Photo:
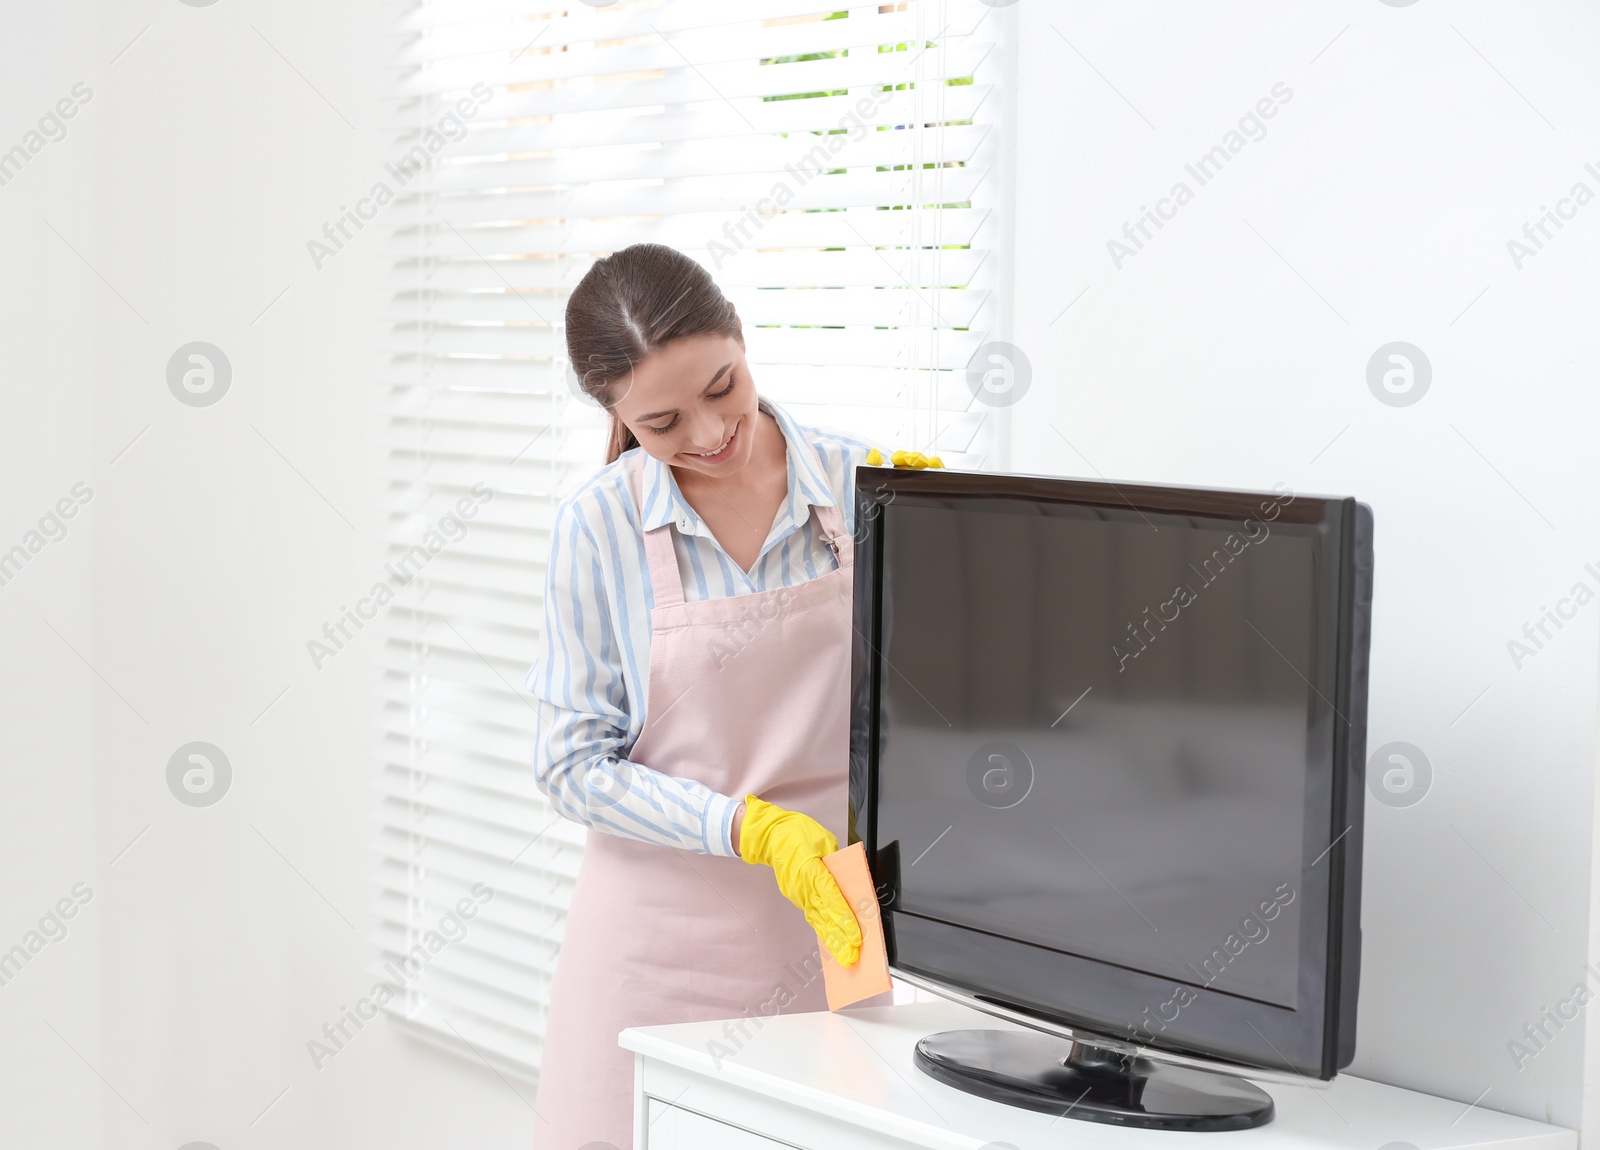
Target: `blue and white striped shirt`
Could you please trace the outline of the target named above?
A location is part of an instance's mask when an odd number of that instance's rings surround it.
[[[628,479],[642,448],[634,448],[596,474],[559,506],[554,521],[545,595],[544,645],[524,681],[537,706],[533,764],[536,782],[560,814],[583,825],[633,839],[706,854],[738,857],[731,843],[732,817],[743,796],[725,796],[698,782],[665,774],[627,758],[646,721],[653,596],[642,532],[670,523],[686,600],[702,600],[792,587],[835,569],[835,562],[810,511],[811,506],[839,505],[848,530],[854,531],[854,474],[870,446],[854,438],[803,427],[778,406],[762,400],[786,437],[788,492],[750,574],[746,574],[727,554],[681,493],[669,466],[645,454],[642,478],[643,521]]]

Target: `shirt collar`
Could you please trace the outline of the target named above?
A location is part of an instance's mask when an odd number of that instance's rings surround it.
[[[773,415],[786,440],[787,491],[786,500],[774,522],[774,532],[780,534],[808,519],[810,506],[834,506],[836,501],[820,460],[802,428],[782,407],[763,398],[758,401],[758,409]],[[669,465],[644,452],[641,446],[643,458],[642,490],[643,498],[641,515],[643,528],[649,530],[676,522],[682,534],[710,534],[701,519],[683,497]]]

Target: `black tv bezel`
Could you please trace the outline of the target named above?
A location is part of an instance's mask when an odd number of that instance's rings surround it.
[[[852,677],[851,794],[857,809],[856,830],[866,847],[876,883],[891,969],[907,978],[1046,1030],[1136,1043],[1150,1053],[1166,1053],[1240,1067],[1329,1079],[1353,1060],[1360,959],[1359,917],[1365,781],[1367,678],[1372,577],[1371,510],[1353,498],[1284,493],[1006,474],[862,467],[856,472],[854,613],[856,630]],[[1275,503],[1274,521],[1312,528],[1320,647],[1329,648],[1313,669],[1312,730],[1325,723],[1332,736],[1325,775],[1308,774],[1305,807],[1309,821],[1297,891],[1310,901],[1302,910],[1300,1005],[1292,1009],[1203,989],[1161,1029],[1127,1030],[1130,1003],[1145,1007],[1169,1000],[1174,980],[908,913],[897,906],[898,845],[877,842],[883,548],[897,505],[912,506],[931,500],[987,498],[1048,502],[1239,522],[1263,518],[1263,507]],[[1018,967],[1032,964],[1049,992],[1035,998],[1016,977],[1007,985],[993,971]],[[1094,1001],[1060,991],[1074,977],[1091,988]],[[1096,980],[1083,977],[1088,967],[1101,969]]]

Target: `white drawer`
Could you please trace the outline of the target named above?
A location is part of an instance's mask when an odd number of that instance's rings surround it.
[[[669,1104],[658,1099],[650,1099],[650,1119],[646,1145],[639,1150],[797,1150],[791,1144],[783,1143]]]

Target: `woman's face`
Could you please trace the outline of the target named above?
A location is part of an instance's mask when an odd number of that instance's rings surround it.
[[[730,477],[744,468],[751,460],[758,416],[758,398],[740,342],[730,337],[711,333],[679,339],[655,351],[636,366],[633,374],[610,384],[611,411],[630,429],[648,454],[666,464],[718,479]]]

